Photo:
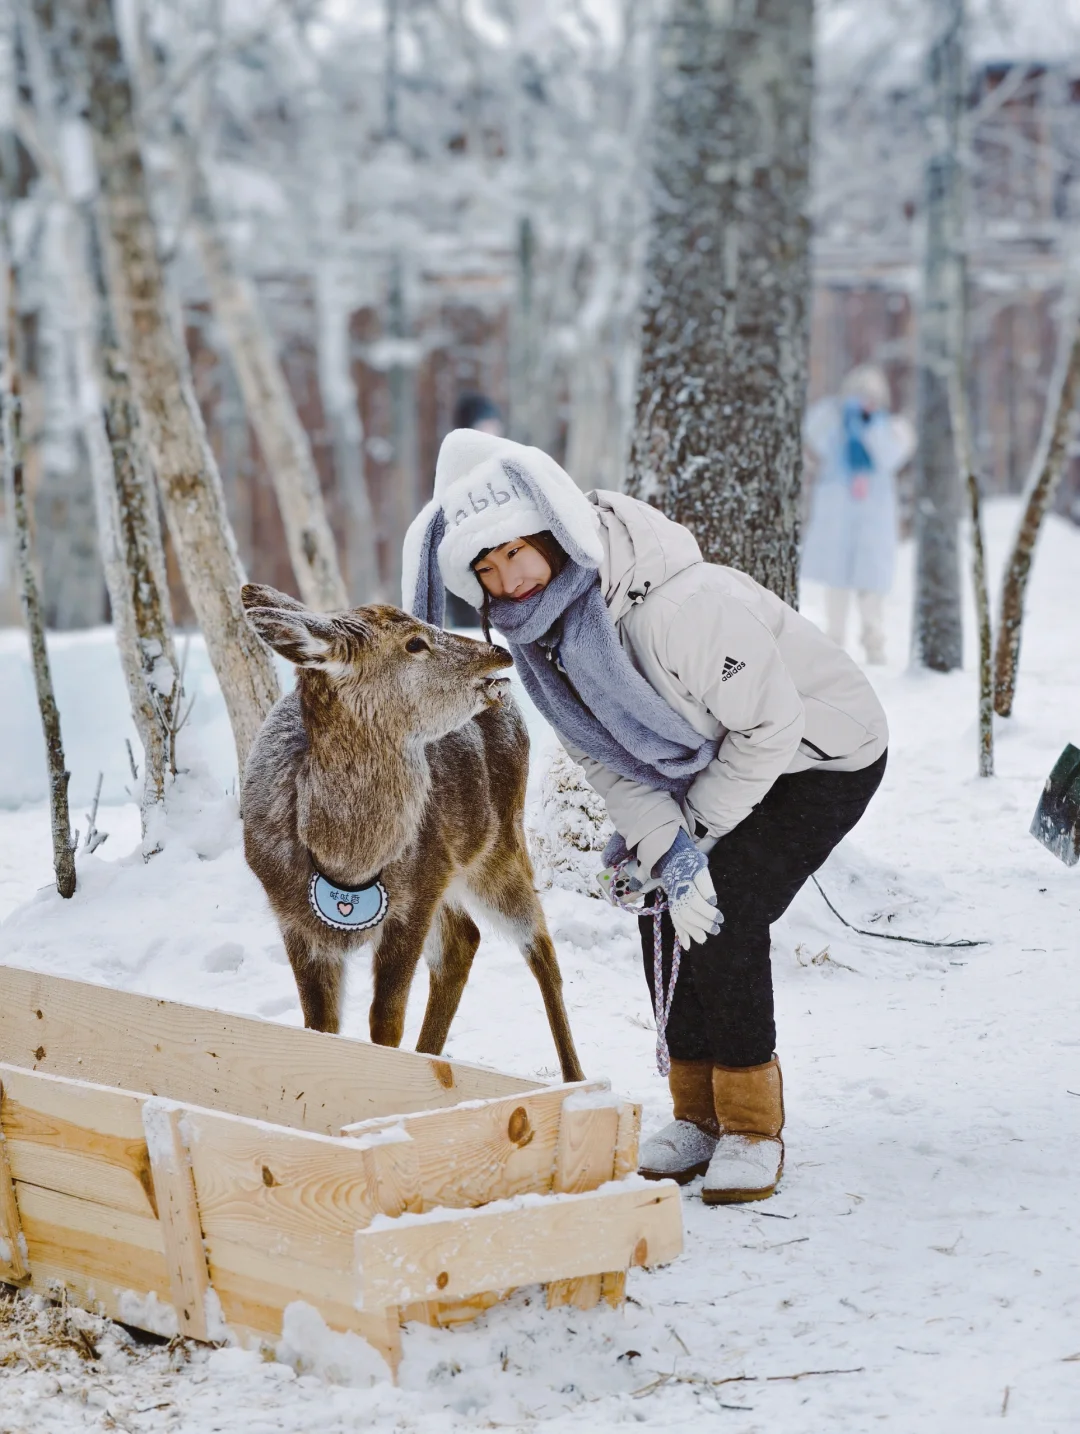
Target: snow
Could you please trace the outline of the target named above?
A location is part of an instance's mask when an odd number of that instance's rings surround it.
[[[946,676],[907,670],[911,551],[888,604],[889,666],[869,670],[891,718],[891,763],[880,795],[820,876],[839,912],[859,926],[938,940],[977,938],[988,944],[961,951],[872,940],[843,928],[810,884],[774,929],[774,965],[787,1112],[785,1173],[778,1194],[765,1204],[705,1208],[696,1181],[683,1191],[687,1251],[665,1269],[631,1272],[624,1310],[551,1310],[529,1289],[458,1330],[406,1329],[399,1387],[379,1379],[370,1350],[323,1331],[310,1312],[294,1306],[274,1363],[241,1349],[175,1351],[133,1345],[121,1329],[94,1322],[99,1361],[60,1351],[31,1362],[0,1334],[0,1429],[65,1434],[111,1427],[185,1434],[410,1430],[425,1434],[499,1427],[559,1434],[575,1429],[859,1431],[885,1426],[948,1434],[1009,1422],[1027,1431],[1080,1428],[1080,1225],[1075,1196],[1080,1080],[1077,956],[1080,872],[1057,863],[1027,832],[1047,772],[1080,725],[1080,631],[1075,594],[1080,532],[1051,519],[1034,565],[1016,717],[997,726],[997,778],[977,778],[973,623],[967,614],[967,670]],[[278,932],[241,856],[239,821],[207,692],[199,738],[207,757],[174,792],[168,846],[146,866],[138,855],[138,810],[113,792],[98,824],[113,835],[99,854],[79,857],[80,893],[65,904],[49,889],[49,823],[41,805],[0,812],[0,960],[296,1024],[300,1009]],[[633,920],[569,886],[552,885],[542,894],[563,967],[570,1016],[586,1072],[644,1105],[646,1135],[669,1121]],[[487,930],[447,1046],[449,1055],[544,1079],[558,1076],[537,987],[512,946]],[[123,687],[109,717],[100,698],[103,633],[59,642],[83,687],[60,686],[65,731],[93,780],[120,745]],[[0,806],[14,807],[41,777],[41,744],[18,691],[4,686]],[[363,957],[356,964],[344,1014],[347,1034],[363,1035],[371,986]],[[533,829],[551,825],[536,808],[553,741],[534,721]],[[987,512],[991,557],[999,561],[1017,514],[1008,502]],[[409,1004],[406,1041],[415,1042],[425,993],[422,976]],[[20,635],[0,633],[0,663]],[[809,592],[805,610],[820,615],[819,595]]]

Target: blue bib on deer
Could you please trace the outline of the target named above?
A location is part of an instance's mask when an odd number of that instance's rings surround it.
[[[388,909],[388,895],[381,881],[377,879],[363,888],[348,890],[339,887],[315,870],[311,877],[308,890],[309,902],[313,914],[324,924],[340,931],[357,932],[376,927],[383,921]]]

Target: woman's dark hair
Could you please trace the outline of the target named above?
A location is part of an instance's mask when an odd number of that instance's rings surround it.
[[[568,555],[560,543],[550,531],[544,530],[537,533],[523,536],[521,540],[542,554],[551,569],[553,579],[560,574],[568,560]],[[486,640],[491,643],[490,610],[490,595],[482,582],[483,599],[480,611],[481,624]],[[470,566],[475,567],[492,549],[487,547],[477,554]]]
[[[453,421],[455,428],[474,428],[478,423],[488,420],[501,421],[501,414],[497,406],[483,394],[470,392],[460,395],[455,406]]]

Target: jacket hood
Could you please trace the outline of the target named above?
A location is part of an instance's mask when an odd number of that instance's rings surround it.
[[[601,589],[613,620],[617,623],[634,604],[641,601],[649,590],[657,588],[683,570],[704,561],[698,545],[690,531],[648,504],[615,491],[597,490],[587,496],[598,509],[604,553],[600,566]]]

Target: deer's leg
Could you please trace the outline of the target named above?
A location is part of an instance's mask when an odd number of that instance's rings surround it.
[[[344,985],[345,962],[342,955],[321,950],[300,929],[294,929],[283,932],[285,945],[297,986],[306,1027],[335,1034],[339,1032]]]
[[[530,969],[538,982],[565,1082],[585,1079],[576,1051],[563,998],[561,972],[543,911],[533,885],[532,870],[526,853],[522,852],[520,859],[507,864],[504,857],[494,872],[488,867],[475,889],[481,900],[510,927],[517,939]]]
[[[373,1043],[397,1047],[402,1039],[408,996],[437,899],[427,900],[417,893],[407,911],[397,918],[388,916],[375,950],[373,964],[373,996],[369,1016],[370,1035]]]
[[[458,1008],[480,939],[479,930],[468,914],[459,909],[442,906],[437,919],[437,948],[429,941],[429,997],[417,1046],[419,1052],[437,1055],[442,1051],[454,1016]]]

